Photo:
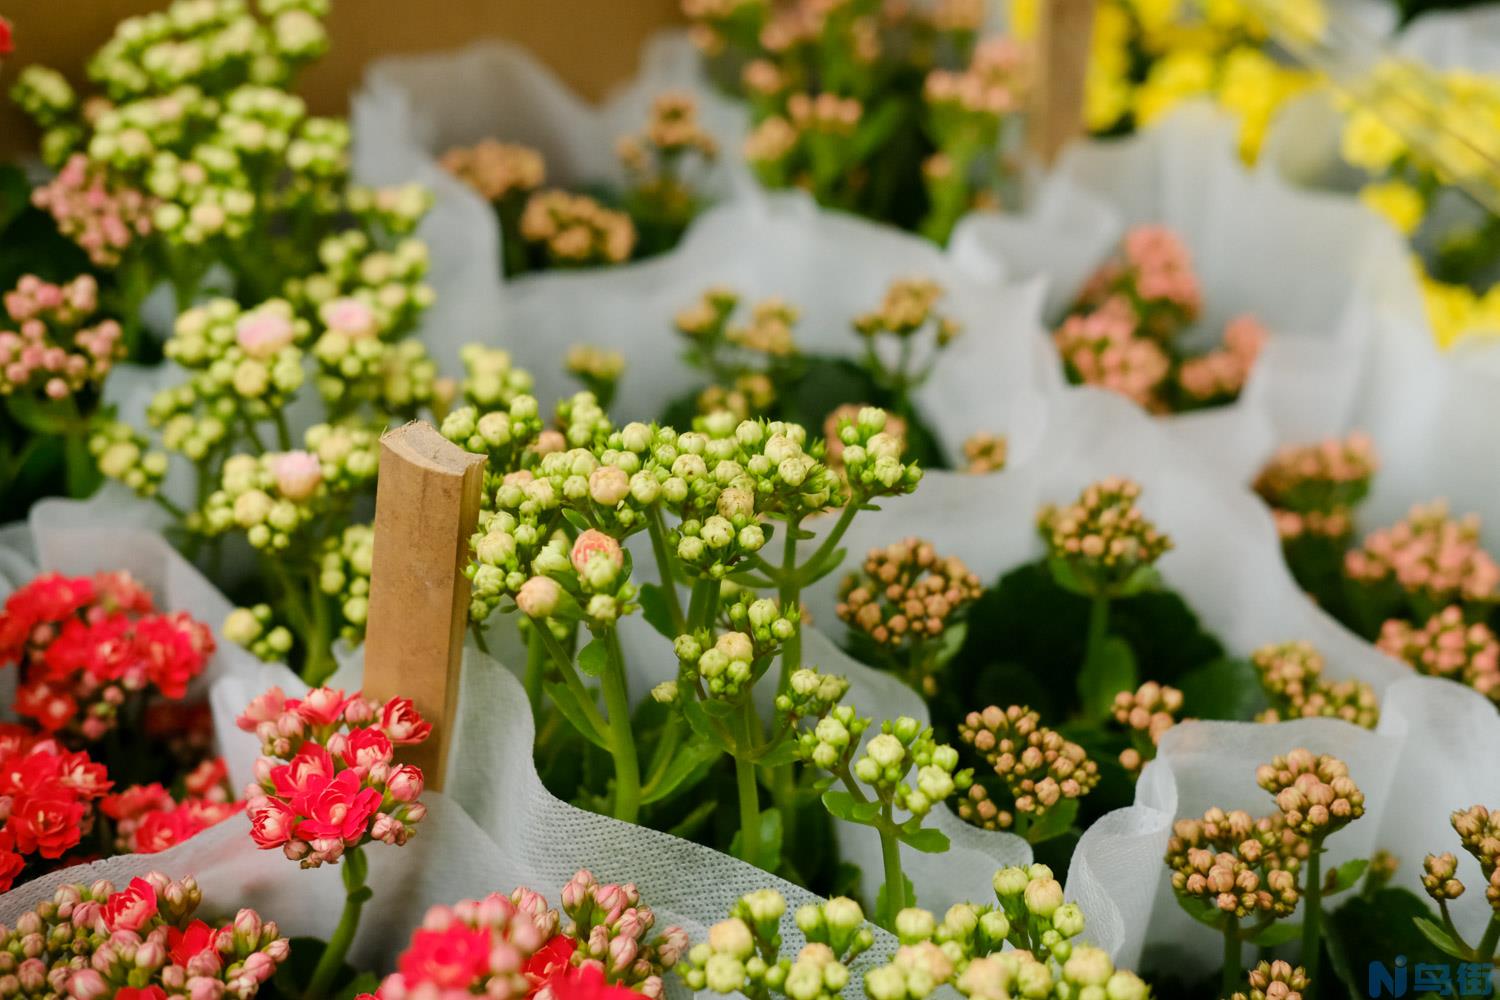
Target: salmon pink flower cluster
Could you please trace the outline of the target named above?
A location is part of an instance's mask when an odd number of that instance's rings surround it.
[[[1126,235],[1120,257],[1103,265],[1089,281],[1070,315],[1053,335],[1071,381],[1112,389],[1152,412],[1174,412],[1232,402],[1240,395],[1267,340],[1268,332],[1255,316],[1242,313],[1225,325],[1221,346],[1200,354],[1188,353],[1179,342],[1181,334],[1198,320],[1203,310],[1200,289],[1189,252],[1178,236],[1165,226],[1137,226]]]
[[[12,929],[0,925],[0,971],[27,996],[63,996],[84,1000],[246,1000],[268,982],[290,953],[290,941],[252,909],[240,909],[232,921],[217,926],[194,916],[204,897],[193,877],[175,880],[153,871],[118,890],[108,881],[65,885],[18,919]]]
[[[1344,575],[1369,591],[1369,595],[1389,616],[1423,620],[1452,603],[1469,610],[1489,609],[1500,601],[1500,565],[1481,547],[1479,518],[1472,514],[1456,519],[1450,516],[1446,501],[1415,505],[1403,521],[1368,534],[1361,547],[1345,554]]]
[[[1292,444],[1280,448],[1258,475],[1254,484],[1255,491],[1272,507],[1279,533],[1286,544],[1309,535],[1341,540],[1347,538],[1353,527],[1352,509],[1367,495],[1378,464],[1373,444],[1367,435],[1356,432],[1342,438],[1330,438],[1309,444]]]
[[[1460,606],[1450,605],[1431,617],[1420,627],[1401,619],[1390,619],[1383,624],[1377,642],[1378,648],[1408,664],[1420,673],[1457,680],[1500,704],[1500,640],[1486,623],[1467,621]]]
[[[26,275],[3,298],[4,312],[9,318],[9,325],[0,319],[0,396],[38,389],[48,399],[61,400],[84,388],[100,386],[115,362],[124,357],[125,350],[120,323],[108,318],[91,325],[87,322],[98,306],[98,285],[93,277],[85,274],[59,286],[32,275]]]
[[[407,699],[396,698],[384,703],[325,687],[312,690],[303,699],[289,698],[277,687],[256,698],[237,721],[240,729],[255,733],[262,743],[262,757],[255,763],[255,781],[245,792],[252,839],[262,850],[278,849],[307,868],[338,861],[344,854],[372,841],[403,846],[427,811],[419,799],[425,783],[420,768],[394,762],[395,748],[424,742],[432,730]]]
[[[16,664],[20,672],[15,708],[46,731],[96,742],[117,724],[122,708],[157,695],[170,699],[184,699],[190,682],[202,672],[215,647],[210,629],[185,613],[157,614],[150,595],[125,573],[73,578],[52,574],[41,576],[10,596],[0,614],[0,665]]]
[[[117,265],[132,242],[151,233],[155,200],[140,189],[115,182],[106,169],[95,164],[84,153],[75,153],[68,158],[52,182],[32,191],[33,204],[51,214],[61,232],[84,250],[94,265],[107,268]]]
[[[543,896],[528,888],[518,888],[508,897],[495,892],[482,899],[432,907],[397,962],[397,971],[386,978],[375,996],[383,1000],[421,1000],[446,996],[475,995],[501,1000],[538,997],[542,1000],[626,1000],[643,995],[654,999],[663,996],[662,974],[675,965],[687,947],[687,934],[675,926],[653,937],[654,915],[641,901],[635,885],[599,884],[587,870],[578,872],[562,890],[563,914],[549,907]]]
[[[99,803],[99,810],[114,823],[114,849],[120,853],[156,853],[169,849],[238,812],[244,807],[243,802],[235,802],[227,776],[227,766],[222,757],[205,761],[184,777],[184,795],[175,799],[172,792],[160,783],[132,786],[121,792],[105,796]]]
[[[55,861],[77,848],[94,823],[96,804],[111,786],[104,767],[82,752],[70,752],[51,739],[39,738],[20,726],[0,725],[0,892],[8,891],[30,863],[40,860]]]

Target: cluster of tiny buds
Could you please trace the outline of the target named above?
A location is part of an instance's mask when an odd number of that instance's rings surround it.
[[[1390,619],[1383,623],[1376,646],[1386,653],[1407,663],[1420,673],[1457,680],[1492,700],[1500,702],[1500,640],[1486,623],[1467,621],[1460,605],[1450,605],[1435,614],[1419,627],[1401,619]]]
[[[728,326],[723,333],[727,342],[749,351],[774,357],[787,357],[798,353],[793,330],[800,318],[800,310],[777,295],[753,304],[749,323]]]
[[[454,147],[442,155],[440,165],[488,201],[497,202],[514,193],[525,194],[539,188],[545,179],[546,171],[543,156],[531,147],[486,139],[471,147]]]
[[[1388,528],[1376,530],[1366,537],[1361,547],[1345,554],[1344,573],[1355,582],[1374,584],[1392,581],[1408,594],[1422,599],[1426,603],[1443,605],[1457,601],[1488,605],[1500,599],[1500,567],[1481,547],[1479,518],[1472,514],[1459,519],[1450,518],[1447,504],[1441,500],[1413,507],[1405,519]]]
[[[789,678],[787,690],[777,696],[775,706],[778,713],[793,719],[820,718],[830,712],[842,699],[848,691],[849,683],[844,677],[819,672],[812,668],[804,667],[795,670]]]
[[[1005,784],[1017,813],[1030,817],[1039,817],[1065,799],[1075,799],[1087,794],[1099,783],[1097,764],[1088,758],[1083,748],[1040,724],[1039,714],[1025,707],[1013,705],[1004,710],[992,705],[980,712],[970,712],[959,727],[960,740],[974,748]],[[976,782],[959,806],[960,818],[986,829],[1008,829],[1017,822],[1014,814],[998,807],[983,786]]]
[[[1063,560],[1082,578],[1082,583],[1094,593],[1112,597],[1112,588],[1126,584],[1137,571],[1156,562],[1172,545],[1171,540],[1143,515],[1136,504],[1142,488],[1132,480],[1110,476],[1085,488],[1076,502],[1060,508],[1049,504],[1043,507],[1038,516],[1039,529],[1052,557]]]
[[[1125,291],[1146,310],[1143,316],[1147,332],[1155,336],[1168,336],[1186,322],[1193,322],[1201,308],[1201,291],[1188,248],[1172,229],[1160,225],[1140,225],[1129,231],[1124,238],[1122,260],[1109,263],[1092,278],[1084,294],[1084,302],[1096,302],[1118,291]],[[1158,310],[1165,312],[1163,316],[1151,315]]]
[[[1465,850],[1479,862],[1481,873],[1486,882],[1486,900],[1496,914],[1500,916],[1500,812],[1493,812],[1480,804],[1453,812],[1450,821]],[[1453,854],[1446,852],[1440,855],[1428,855],[1425,859],[1422,880],[1425,891],[1437,902],[1459,898],[1466,886],[1457,878],[1457,862]]]
[[[617,154],[626,168],[641,174],[648,169],[647,147],[663,157],[674,157],[693,151],[710,161],[718,155],[718,143],[699,121],[696,97],[686,91],[666,91],[653,99],[645,132],[639,136],[623,136],[617,144]]]
[[[1170,372],[1171,362],[1164,349],[1154,339],[1138,336],[1139,319],[1124,297],[1113,296],[1091,311],[1070,316],[1053,333],[1054,344],[1074,379],[1081,383],[1109,389],[1154,412],[1164,408],[1158,391]]]
[[[59,400],[86,386],[97,386],[125,352],[122,329],[117,321],[108,318],[90,326],[85,323],[98,305],[98,284],[91,275],[82,275],[64,284],[52,284],[33,275],[21,276],[15,288],[3,295],[4,311],[13,327],[0,318],[0,397],[37,387],[48,399]]]
[[[1184,360],[1176,374],[1176,381],[1189,401],[1199,404],[1232,400],[1242,391],[1270,333],[1253,315],[1242,315],[1230,320],[1224,330],[1222,346],[1203,354]]]
[[[961,72],[938,69],[931,70],[924,83],[924,98],[929,104],[952,107],[970,114],[998,117],[1018,110],[1021,104],[1024,87],[1024,53],[1015,40],[1004,36],[994,36],[976,46],[969,68]]]
[[[1236,992],[1230,1000],[1302,1000],[1303,992],[1309,986],[1309,980],[1302,966],[1293,966],[1284,960],[1262,961],[1248,973],[1249,993]]]
[[[1310,444],[1283,446],[1260,471],[1255,482],[1255,490],[1274,508],[1302,514],[1315,512],[1329,514],[1346,509],[1363,498],[1378,467],[1374,446],[1368,435],[1356,432],[1342,438],[1329,438]]]
[[[1150,747],[1156,747],[1163,733],[1177,723],[1183,704],[1183,695],[1180,690],[1148,680],[1134,692],[1122,691],[1116,694],[1111,711],[1116,722],[1149,741]],[[1127,772],[1138,773],[1144,764],[1142,751],[1136,747],[1130,747],[1120,753],[1120,762]]]
[[[1332,755],[1316,755],[1306,749],[1298,748],[1256,769],[1256,781],[1259,786],[1272,794],[1289,828],[1312,841],[1318,842],[1362,816],[1364,812],[1364,796],[1349,775],[1347,764]]]
[[[840,619],[883,646],[902,647],[939,637],[951,621],[982,595],[983,587],[978,578],[956,557],[940,557],[930,543],[914,537],[869,551],[859,574],[847,576],[840,588],[840,601],[835,609]]]
[[[1241,919],[1254,913],[1282,916],[1292,913],[1300,898],[1295,871],[1298,862],[1283,855],[1276,842],[1280,824],[1269,820],[1256,820],[1244,811],[1226,811],[1216,807],[1208,810],[1200,820],[1185,819],[1175,822],[1165,858],[1174,890],[1180,897],[1200,899],[1221,913]]]
[[[617,381],[624,372],[626,362],[622,352],[583,344],[573,344],[569,349],[565,358],[565,367],[568,372],[584,381],[592,389],[594,384],[611,384]]]
[[[606,208],[593,198],[557,190],[536,192],[529,198],[521,216],[520,232],[528,242],[542,245],[554,263],[567,266],[622,263],[629,259],[634,249],[637,236],[634,224],[625,213]]]
[[[998,472],[1004,470],[1008,457],[1008,439],[1005,435],[986,432],[979,432],[966,439],[963,445],[963,453],[966,473],[980,475]]]
[[[1368,683],[1355,679],[1331,682],[1323,678],[1324,658],[1312,645],[1304,640],[1262,646],[1252,653],[1251,661],[1259,675],[1261,685],[1271,705],[1257,716],[1257,721],[1274,722],[1298,718],[1338,718],[1366,729],[1373,729],[1379,720],[1379,698]]]
[[[937,302],[946,292],[936,280],[925,278],[894,279],[887,288],[880,306],[873,311],[856,317],[853,322],[855,331],[867,339],[883,332],[906,338],[933,324],[937,346],[946,346],[958,336],[962,328],[957,321],[936,311]]]

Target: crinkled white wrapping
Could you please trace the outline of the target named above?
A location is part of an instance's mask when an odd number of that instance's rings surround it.
[[[1236,156],[1233,121],[1204,105],[1186,105],[1157,127],[1125,141],[1083,143],[1071,149],[1037,190],[1033,206],[1023,215],[970,215],[955,236],[952,253],[968,267],[1022,276],[1049,275],[1048,317],[1053,320],[1075,298],[1087,276],[1116,250],[1120,236],[1132,226],[1157,222],[1169,226],[1186,241],[1202,285],[1205,317],[1184,337],[1203,348],[1216,342],[1227,320],[1244,313],[1254,314],[1272,335],[1241,398],[1233,405],[1166,418],[1176,438],[1193,447],[1230,477],[1243,478],[1255,470],[1271,443],[1284,438],[1288,425],[1320,424],[1330,430],[1346,418],[1364,363],[1372,317],[1391,300],[1416,294],[1403,246],[1379,219],[1347,200],[1295,191],[1272,177],[1247,173]]]
[[[1455,700],[1479,721],[1495,714],[1480,698],[1457,685],[1419,679],[1342,628],[1302,594],[1284,566],[1273,524],[1264,506],[1248,491],[1211,473],[1196,457],[1175,445],[1170,431],[1126,401],[1102,390],[1082,389],[1066,391],[1053,407],[1046,436],[1033,458],[990,477],[930,472],[914,494],[855,520],[844,543],[853,555],[915,533],[931,541],[939,551],[957,554],[985,581],[1043,554],[1033,522],[1040,503],[1070,501],[1085,485],[1109,475],[1128,475],[1142,484],[1141,507],[1176,543],[1158,564],[1167,585],[1179,593],[1232,654],[1244,656],[1263,644],[1305,638],[1324,653],[1331,678],[1358,677],[1385,693],[1384,732],[1398,733],[1402,719],[1439,717],[1439,707]],[[1216,777],[1168,778],[1160,765],[1143,777],[1136,806],[1109,814],[1084,833],[1069,874],[1068,893],[1085,905],[1092,938],[1130,967],[1148,943],[1169,941],[1181,931],[1167,907],[1153,906],[1166,869],[1160,863],[1172,814],[1181,800],[1189,810],[1211,797]],[[1299,722],[1292,728],[1211,724],[1216,752],[1233,755],[1221,772],[1252,784],[1255,765],[1316,736],[1318,747],[1351,759],[1357,779],[1374,794],[1360,837],[1379,828],[1381,846],[1410,858],[1432,848],[1392,820],[1385,836],[1386,816],[1410,815],[1417,800],[1387,798],[1382,783],[1400,753],[1427,736],[1392,745],[1352,726]],[[807,599],[817,621],[833,621],[837,580],[821,583]],[[1483,800],[1488,790],[1476,783],[1461,801],[1439,803],[1441,823],[1450,809]],[[1402,796],[1435,790],[1435,783],[1415,782]],[[995,691],[992,699],[1004,704],[1006,692]]]
[[[651,100],[666,90],[688,91],[697,98],[701,123],[719,141],[719,161],[695,180],[713,200],[726,200],[750,184],[738,154],[747,126],[743,108],[719,95],[703,76],[695,50],[683,32],[665,32],[649,40],[643,50],[639,75],[600,106],[588,104],[524,49],[502,41],[483,41],[456,52],[383,58],[371,64],[363,89],[354,97],[351,118],[355,139],[355,174],[364,182],[384,185],[418,180],[432,188],[437,201],[418,231],[432,253],[431,279],[437,298],[421,325],[445,369],[457,371],[457,346],[473,341],[491,342],[502,328],[501,312],[511,284],[525,285],[530,278],[508,283],[502,277],[499,228],[493,211],[479,196],[439,167],[436,159],[449,148],[490,138],[533,146],[545,157],[548,183],[574,185],[623,182],[624,177],[614,146],[620,136],[641,132],[648,120]]]

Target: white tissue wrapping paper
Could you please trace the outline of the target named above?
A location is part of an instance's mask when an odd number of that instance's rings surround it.
[[[1366,361],[1370,329],[1380,314],[1418,296],[1403,245],[1380,220],[1348,200],[1295,190],[1273,177],[1246,172],[1236,156],[1232,120],[1203,104],[1188,104],[1153,129],[1123,141],[1091,141],[1074,146],[1037,189],[1032,207],[1021,215],[971,215],[955,236],[951,254],[973,272],[1021,277],[1048,274],[1047,320],[1056,322],[1091,272],[1115,252],[1123,233],[1140,224],[1166,224],[1186,242],[1202,286],[1204,318],[1184,335],[1189,345],[1205,348],[1218,342],[1226,321],[1247,312],[1260,320],[1272,334],[1239,401],[1226,406],[1163,418],[1175,435],[1232,479],[1247,479],[1292,427],[1321,426],[1327,434],[1346,420]]]
[[[1042,555],[1033,520],[1041,503],[1070,501],[1085,485],[1109,475],[1127,475],[1142,484],[1141,509],[1176,543],[1158,564],[1166,585],[1179,593],[1232,655],[1245,656],[1265,643],[1307,639],[1325,655],[1329,677],[1366,680],[1382,694],[1384,716],[1377,734],[1323,720],[1270,726],[1200,722],[1164,742],[1161,759],[1141,780],[1135,806],[1108,814],[1086,831],[1074,857],[1066,889],[1086,909],[1090,937],[1130,968],[1147,947],[1183,938],[1190,950],[1206,947],[1174,905],[1158,905],[1167,872],[1161,861],[1172,820],[1214,803],[1271,810],[1270,800],[1218,798],[1219,776],[1233,788],[1253,789],[1254,767],[1300,744],[1347,758],[1370,798],[1367,817],[1331,843],[1337,857],[1379,846],[1404,858],[1400,884],[1414,886],[1424,852],[1452,848],[1444,832],[1450,810],[1493,800],[1500,780],[1482,760],[1500,744],[1500,718],[1484,699],[1459,685],[1420,677],[1351,634],[1306,599],[1285,569],[1274,527],[1265,507],[1248,490],[1222,479],[1175,443],[1166,429],[1126,401],[1102,390],[1082,389],[1066,392],[1053,408],[1046,437],[1034,458],[990,477],[930,472],[917,491],[855,521],[843,543],[855,555],[904,536],[921,535],[942,552],[957,554],[985,581]],[[1212,774],[1172,762],[1178,745],[1185,753],[1205,744],[1226,757]],[[837,579],[821,583],[807,598],[815,620],[834,621]],[[1431,781],[1417,776],[1451,758]],[[995,691],[991,699],[1004,705],[1006,692]],[[1464,719],[1462,732],[1443,719]]]
[[[491,342],[503,326],[502,312],[511,288],[528,285],[532,276],[508,281],[502,277],[499,227],[492,207],[437,164],[445,150],[489,138],[533,146],[545,157],[548,184],[619,184],[624,175],[615,152],[616,139],[644,129],[652,100],[665,90],[685,91],[697,97],[701,121],[721,146],[718,161],[694,180],[711,200],[726,201],[751,184],[738,156],[747,125],[742,107],[716,93],[702,73],[697,53],[683,32],[663,32],[645,44],[638,76],[598,107],[585,102],[523,48],[499,41],[482,41],[456,52],[383,58],[371,64],[363,89],[353,98],[351,121],[355,139],[355,172],[361,181],[381,185],[418,181],[432,188],[436,203],[417,232],[431,248],[431,282],[437,298],[420,327],[447,372],[457,373],[457,347],[469,342]]]

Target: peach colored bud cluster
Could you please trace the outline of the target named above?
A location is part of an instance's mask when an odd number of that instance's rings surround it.
[[[1241,919],[1251,915],[1284,916],[1294,912],[1300,897],[1295,872],[1298,862],[1285,856],[1279,848],[1280,823],[1268,819],[1257,820],[1241,810],[1227,812],[1216,807],[1209,809],[1200,820],[1185,819],[1175,822],[1165,858],[1174,891],[1181,897],[1201,900],[1225,915]]]
[[[1312,444],[1283,446],[1257,475],[1254,488],[1274,509],[1302,514],[1317,512],[1329,515],[1343,515],[1343,523],[1348,524],[1347,509],[1363,498],[1378,467],[1373,444],[1367,435],[1356,432],[1344,438],[1328,438]]]
[[[1283,960],[1270,961],[1261,961],[1248,975],[1250,989],[1249,994],[1238,992],[1233,995],[1232,1000],[1302,1000],[1303,992],[1310,982],[1302,966],[1294,966]]]
[[[726,341],[743,349],[774,357],[787,357],[798,353],[792,330],[801,317],[798,309],[777,295],[756,303],[752,308],[750,320],[747,324],[730,325],[725,332]]]
[[[1441,500],[1413,507],[1405,520],[1369,534],[1360,548],[1345,554],[1344,571],[1351,580],[1368,584],[1396,583],[1404,592],[1425,602],[1443,605],[1456,602],[1490,605],[1500,599],[1500,566],[1481,548],[1479,517],[1471,514],[1458,519],[1450,518],[1448,504]]]
[[[1116,722],[1137,734],[1144,736],[1152,747],[1158,744],[1162,734],[1176,724],[1183,705],[1183,695],[1180,690],[1148,680],[1134,692],[1122,691],[1116,694],[1111,711]],[[1140,749],[1131,746],[1121,753],[1120,762],[1127,772],[1138,773],[1144,763]]]
[[[884,332],[907,338],[933,322],[938,346],[947,346],[961,333],[961,325],[954,319],[937,311],[936,305],[946,292],[937,281],[925,278],[907,278],[892,281],[886,289],[880,306],[875,310],[856,317],[853,322],[856,332],[867,338]]]
[[[823,92],[814,96],[804,93],[792,94],[787,101],[787,110],[792,124],[798,131],[845,137],[851,136],[861,120],[864,108],[858,99],[841,97],[835,93]]]
[[[32,191],[32,203],[50,213],[61,231],[87,253],[91,262],[100,267],[113,267],[135,239],[148,235],[152,230],[151,217],[155,207],[153,200],[139,189],[110,185],[105,169],[95,168],[84,154],[78,153],[69,158],[52,182]]]
[[[522,214],[520,225],[523,237],[529,242],[543,245],[550,256],[560,263],[568,265],[617,264],[628,260],[635,246],[636,232],[630,217],[624,213],[606,208],[594,199],[557,190],[535,193],[530,197]]]
[[[970,474],[981,475],[1002,471],[1005,467],[1008,457],[1008,439],[1005,435],[986,432],[978,432],[964,441],[962,449],[965,463],[965,471]]]
[[[799,130],[784,117],[773,115],[760,122],[744,140],[743,152],[746,159],[753,164],[776,164],[788,158],[798,144],[800,137]]]
[[[1364,795],[1350,777],[1346,763],[1330,755],[1316,755],[1306,749],[1298,748],[1257,769],[1256,779],[1259,786],[1273,795],[1289,828],[1311,840],[1320,841],[1362,816],[1364,811]]]
[[[528,193],[540,187],[546,176],[545,163],[540,153],[530,147],[487,139],[471,147],[456,147],[445,152],[440,161],[442,167],[489,201],[499,201],[514,193]]]
[[[1064,799],[1077,799],[1089,793],[1100,781],[1096,763],[1089,759],[1082,747],[1063,738],[1059,733],[1041,725],[1039,714],[1025,707],[1013,705],[1004,710],[992,705],[980,712],[970,712],[958,729],[962,742],[973,747],[1003,781],[1014,802],[1015,812],[1036,819]],[[977,781],[969,790],[968,798],[959,801],[960,818],[984,829],[1008,829],[1017,822],[1015,814],[1000,809]]]
[[[1390,619],[1383,624],[1377,643],[1378,648],[1390,655],[1406,662],[1420,673],[1459,681],[1494,701],[1500,702],[1500,640],[1486,624],[1466,622],[1461,606],[1451,605],[1431,617],[1423,626],[1416,627],[1401,619]]]
[[[696,99],[689,92],[669,91],[659,95],[654,99],[646,132],[646,140],[664,154],[694,151],[709,159],[717,156],[717,142],[703,127],[699,119]]]
[[[1242,390],[1269,335],[1264,326],[1254,316],[1242,315],[1230,321],[1225,329],[1223,346],[1183,362],[1176,375],[1178,384],[1188,399],[1197,403],[1237,397]]]
[[[582,378],[597,380],[603,382],[613,382],[618,380],[625,368],[625,359],[621,352],[583,344],[576,344],[569,347],[565,360],[565,368],[569,373]]]
[[[859,573],[847,576],[842,584],[836,612],[842,621],[883,645],[901,646],[939,637],[948,624],[984,592],[979,579],[957,557],[940,557],[930,543],[914,537],[869,552]]]
[[[1137,483],[1120,477],[1110,477],[1088,486],[1075,503],[1059,507],[1048,504],[1038,514],[1038,528],[1052,558],[1065,560],[1097,591],[1125,581],[1139,569],[1154,563],[1172,546],[1171,540],[1143,515],[1136,505],[1141,489]]]
[[[988,39],[976,47],[970,66],[961,72],[938,69],[930,71],[924,83],[924,98],[930,105],[944,105],[967,113],[997,117],[1016,111],[1022,106],[1024,95],[1024,54],[1014,39],[1003,36]]]
[[[1054,343],[1072,377],[1083,384],[1109,389],[1154,412],[1163,408],[1159,393],[1170,372],[1170,358],[1155,340],[1138,336],[1139,322],[1133,310],[1123,298],[1111,297],[1092,312],[1070,316],[1053,334]]]
[[[1193,322],[1201,308],[1201,291],[1188,248],[1171,228],[1160,225],[1142,225],[1130,230],[1124,238],[1122,260],[1105,265],[1091,280],[1083,296],[1086,302],[1099,302],[1121,288],[1129,289],[1132,297],[1148,309],[1159,306],[1170,307],[1180,321]],[[1153,334],[1171,332],[1152,329]]]
[[[1500,917],[1500,813],[1493,812],[1482,805],[1475,805],[1467,809],[1452,812],[1450,821],[1464,848],[1479,864],[1486,883],[1486,901]],[[1464,884],[1456,878],[1457,862],[1451,852],[1438,855],[1428,855],[1424,861],[1423,885],[1428,895],[1439,902],[1458,898],[1465,890]]]
[[[1259,675],[1261,684],[1271,704],[1256,719],[1261,722],[1274,722],[1298,718],[1336,717],[1369,730],[1379,722],[1379,700],[1369,684],[1353,679],[1331,683],[1323,678],[1324,658],[1312,645],[1304,640],[1263,646],[1252,654],[1251,660]]]
[[[0,319],[0,397],[31,389],[38,389],[50,399],[61,399],[86,386],[101,383],[116,361],[123,359],[125,352],[121,327],[114,319],[105,319],[89,327],[83,323],[97,308],[98,290],[94,277],[85,274],[63,285],[51,284],[33,275],[26,275],[3,298],[4,310],[13,326]]]

